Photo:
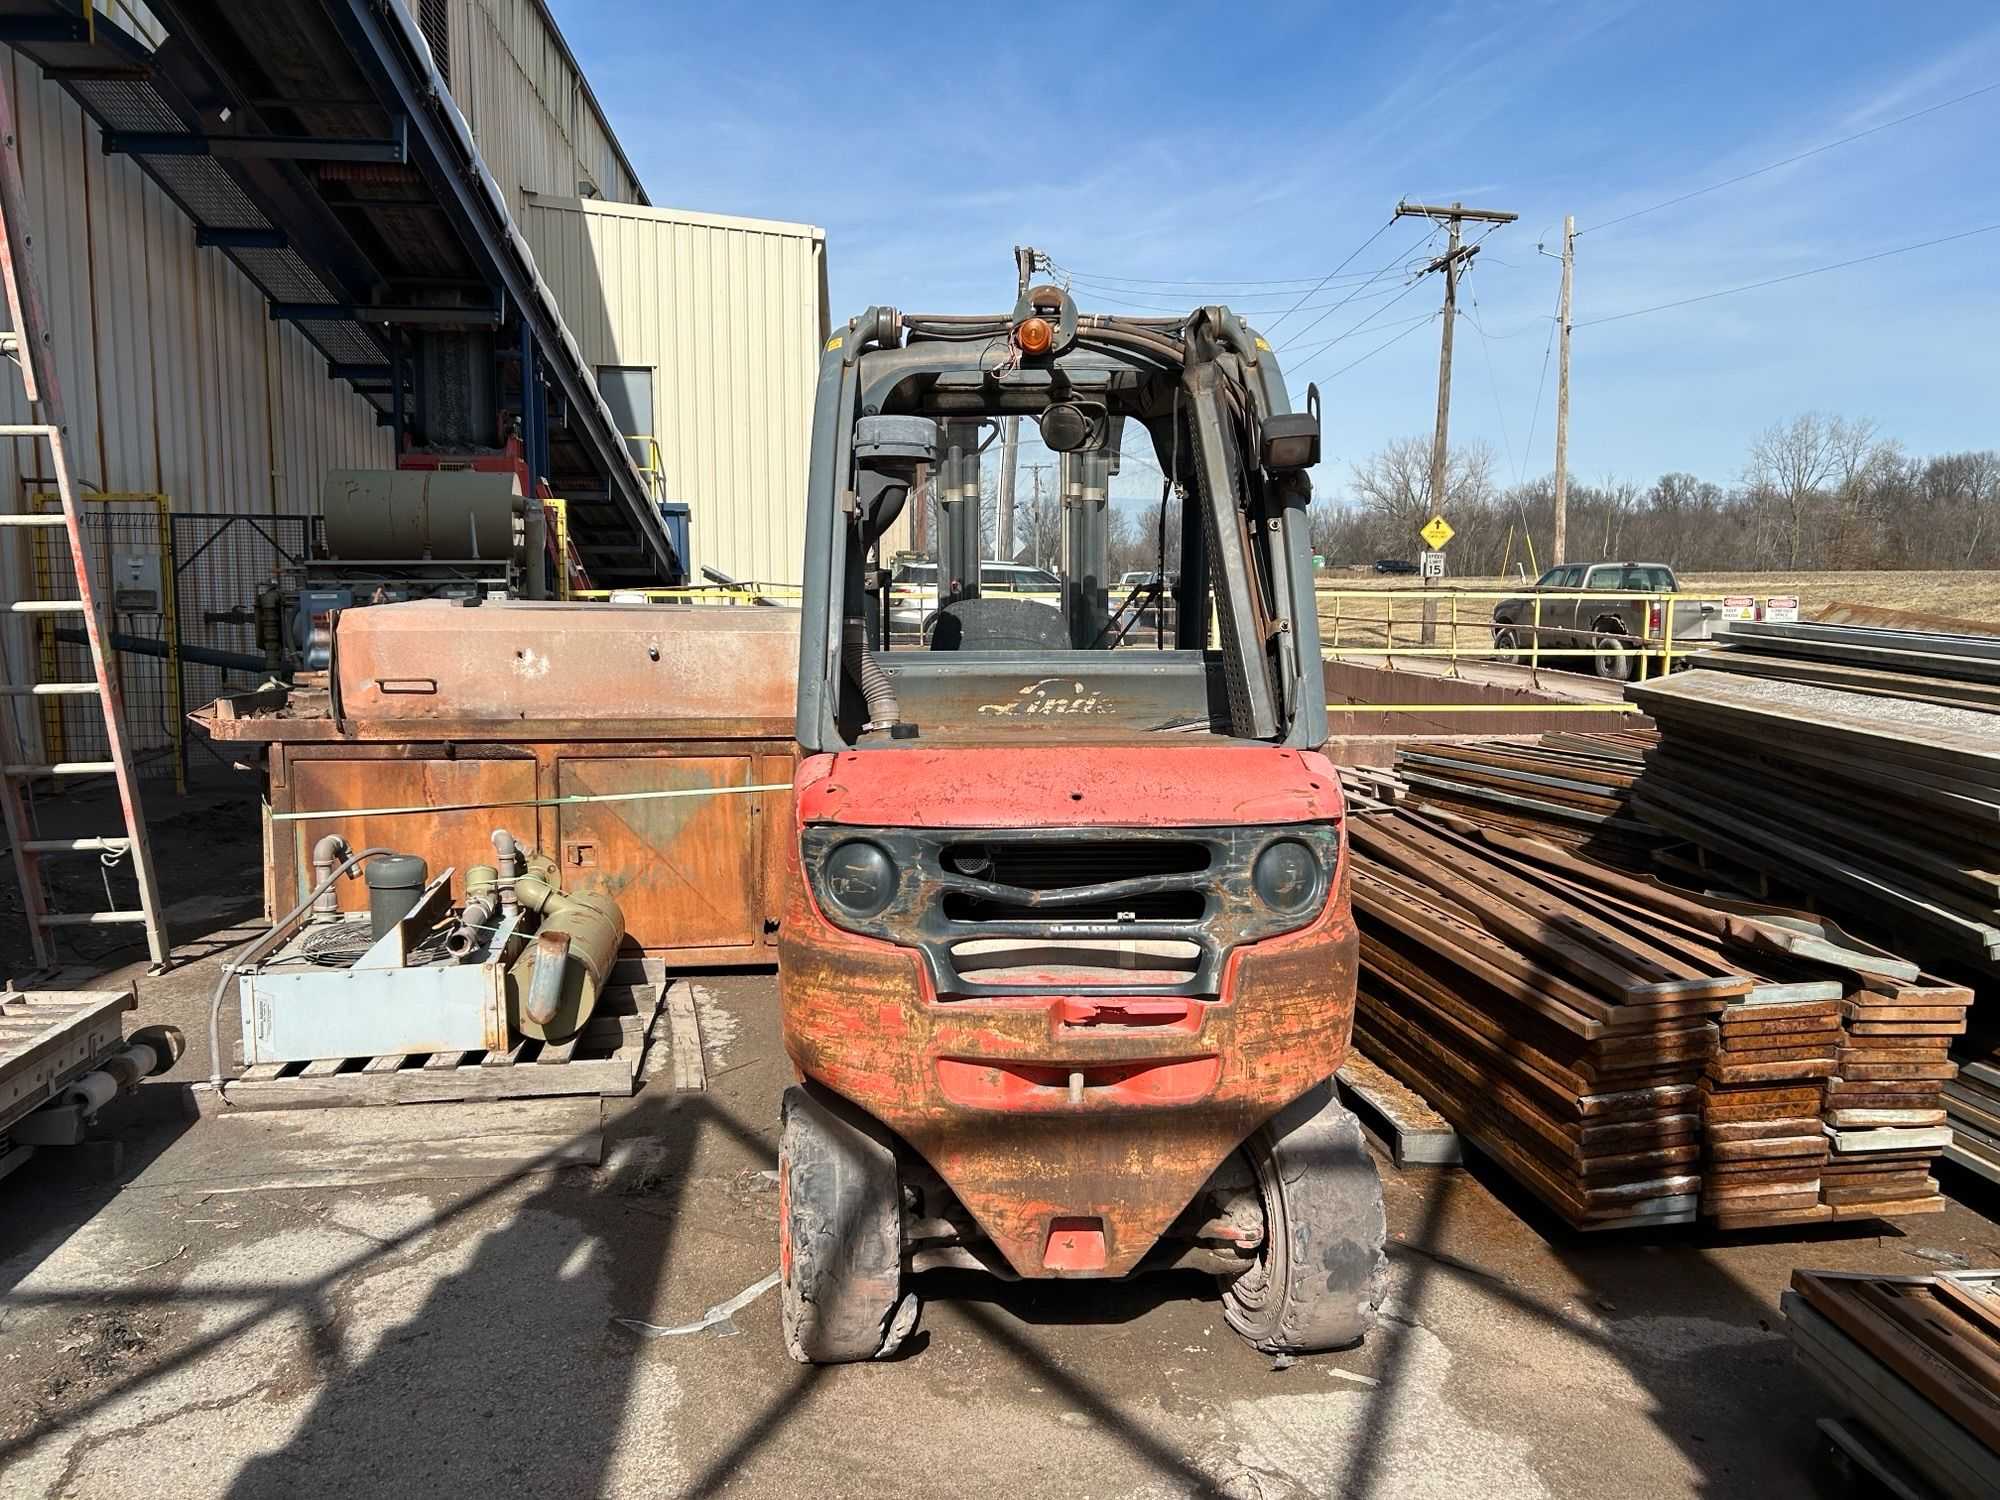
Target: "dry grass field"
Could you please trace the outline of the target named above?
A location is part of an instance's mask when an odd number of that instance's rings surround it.
[[[1807,618],[1815,607],[1843,603],[1916,612],[2000,626],[2000,571],[1920,571],[1710,573],[1687,575],[1681,579],[1685,592],[1703,595],[1797,596]],[[1419,642],[1423,604],[1414,594],[1422,587],[1416,578],[1330,571],[1320,577],[1322,642],[1329,649],[1411,648]],[[1520,581],[1497,578],[1454,578],[1439,592],[1437,648],[1472,652],[1490,647],[1489,623],[1495,598],[1475,596],[1520,589]],[[1406,591],[1411,597],[1372,598],[1396,590]],[[1452,628],[1455,594],[1457,629]]]

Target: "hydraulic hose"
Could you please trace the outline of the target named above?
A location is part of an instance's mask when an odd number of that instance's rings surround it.
[[[219,1011],[225,993],[238,968],[263,956],[310,910],[323,892],[329,890],[340,877],[369,859],[395,852],[385,846],[377,846],[350,854],[288,913],[265,932],[244,946],[222,969],[222,973],[211,999],[207,1029],[211,1048],[211,1084],[220,1102],[226,1102],[219,1043]]]
[[[871,729],[890,728],[901,722],[900,706],[893,686],[886,672],[874,655],[866,649],[866,625],[860,617],[849,617],[845,622],[843,632],[843,658],[850,666],[867,706],[869,722],[865,727]]]

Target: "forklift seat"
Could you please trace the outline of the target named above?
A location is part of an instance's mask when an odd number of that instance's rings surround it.
[[[994,596],[980,596],[944,604],[930,618],[926,626],[929,649],[934,651],[1025,652],[1068,652],[1071,648],[1067,628],[1061,609],[1034,600]]]

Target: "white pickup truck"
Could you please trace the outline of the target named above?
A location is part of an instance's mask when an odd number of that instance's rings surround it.
[[[1528,593],[1500,601],[1493,613],[1493,643],[1502,660],[1526,661],[1538,637],[1540,651],[1584,649],[1591,656],[1544,658],[1549,667],[1592,671],[1610,681],[1630,681],[1637,673],[1641,655],[1660,651],[1668,637],[1669,610],[1674,647],[1708,640],[1721,617],[1721,606],[1713,601],[1669,600],[1680,588],[1671,568],[1663,564],[1626,561],[1569,565],[1550,569],[1537,580]]]

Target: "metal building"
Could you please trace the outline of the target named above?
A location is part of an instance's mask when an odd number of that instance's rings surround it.
[[[710,567],[745,582],[796,583],[802,550],[811,410],[819,353],[829,333],[824,230],[810,225],[693,213],[560,195],[531,194],[522,221],[526,236],[615,414],[620,417],[663,501],[688,506],[690,568]]]
[[[149,0],[0,0],[0,57],[21,119],[18,142],[82,480],[133,502],[106,503],[106,554],[151,551],[165,577],[197,577],[248,536],[252,573],[307,543],[327,471],[394,467],[426,394],[423,342],[437,326],[465,324],[500,354],[532,471],[569,502],[570,537],[599,584],[663,584],[687,573],[658,510],[661,499],[694,503],[704,562],[779,580],[793,577],[813,358],[826,329],[822,241],[815,230],[656,213],[543,0]],[[121,621],[116,628],[153,639],[184,631],[220,649],[253,646],[248,577],[174,623],[157,617]],[[177,694],[162,668],[126,659],[132,714],[163,734],[222,684],[219,674]],[[0,537],[8,598],[48,591],[50,564],[15,532]],[[25,444],[0,443],[0,508],[33,508],[40,482]],[[1,678],[20,679],[49,639],[0,622]],[[562,224],[594,226],[552,290]],[[596,257],[616,239],[614,296]]]

